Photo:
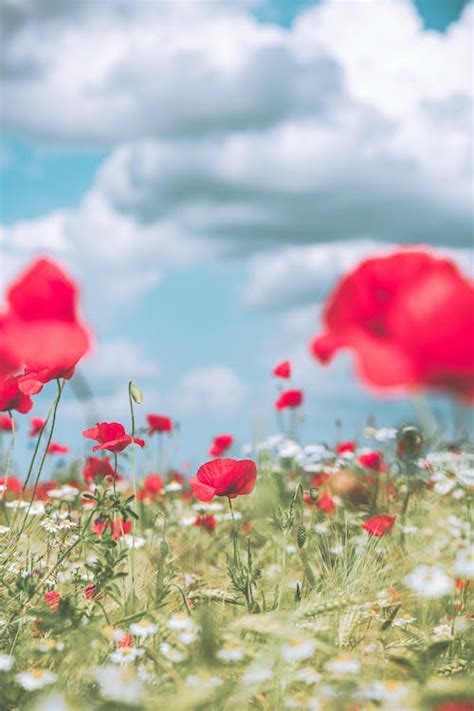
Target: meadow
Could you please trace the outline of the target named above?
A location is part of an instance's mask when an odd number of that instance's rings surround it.
[[[85,459],[57,468],[54,482],[43,478],[45,458],[62,450],[54,438],[54,426],[61,413],[61,395],[90,344],[87,329],[77,316],[77,288],[58,266],[42,259],[9,288],[0,322],[0,398],[2,441],[2,473],[0,479],[0,709],[40,711],[154,709],[362,711],[376,709],[399,711],[473,711],[474,705],[470,676],[472,660],[469,626],[472,616],[470,585],[473,569],[470,512],[474,482],[474,452],[465,433],[450,441],[428,421],[397,428],[362,426],[356,439],[344,442],[300,443],[296,419],[304,394],[288,386],[291,362],[276,365],[273,376],[282,384],[276,406],[283,430],[238,452],[229,433],[216,436],[206,461],[190,480],[174,469],[161,470],[160,454],[173,436],[173,420],[146,410],[146,396],[134,382],[127,383],[131,417],[127,423],[93,423],[82,434],[91,451]],[[453,397],[469,395],[473,383],[465,364],[465,348],[442,345],[457,338],[455,317],[435,331],[427,329],[422,343],[418,324],[402,353],[399,326],[396,356],[392,337],[389,361],[366,350],[377,336],[385,346],[394,323],[387,317],[387,290],[375,297],[366,340],[334,322],[348,322],[337,301],[348,287],[346,280],[326,311],[326,331],[311,344],[312,351],[324,362],[341,346],[360,350],[359,377],[387,387],[392,379],[447,389]],[[31,417],[32,459],[23,477],[12,471],[17,419],[27,420],[34,396],[48,383],[54,398],[47,418]],[[157,448],[156,471],[138,471],[135,453],[140,446]],[[400,300],[400,284],[408,283],[398,271],[392,297]],[[426,301],[432,303],[433,286],[444,295],[437,275]],[[435,316],[444,313],[438,297]]]

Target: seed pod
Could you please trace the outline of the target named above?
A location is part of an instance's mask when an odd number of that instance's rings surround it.
[[[301,548],[304,546],[306,539],[306,529],[304,525],[299,525],[297,531],[297,539],[298,547]]]
[[[160,545],[160,553],[163,558],[166,558],[169,552],[169,547],[165,540],[163,540]]]

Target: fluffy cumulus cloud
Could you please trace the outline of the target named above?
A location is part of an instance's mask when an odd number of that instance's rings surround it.
[[[348,242],[340,242],[315,245],[294,246],[286,247],[268,254],[258,254],[249,261],[249,279],[243,293],[244,299],[248,306],[269,309],[278,309],[295,307],[306,304],[321,303],[339,278],[352,269],[363,259],[376,255],[384,255],[397,248],[397,244],[386,244],[372,240],[355,240]],[[462,271],[472,276],[474,271],[472,252],[468,249],[437,248],[437,253],[453,259]]]
[[[285,242],[313,242],[357,238],[466,243],[470,238],[469,160],[470,120],[470,8],[444,35],[424,31],[412,3],[330,0],[301,13],[290,30],[256,21],[243,3],[165,3],[91,2],[75,3],[71,14],[63,2],[6,2],[2,113],[6,126],[30,136],[67,144],[116,145],[92,189],[120,215],[134,215],[140,222],[173,224],[175,231],[226,239],[232,250],[249,251]],[[81,208],[88,219],[90,200]]]
[[[425,242],[462,248],[470,244],[472,219],[470,146],[471,88],[470,54],[472,6],[443,34],[425,31],[411,1],[327,0],[301,12],[289,29],[258,21],[251,13],[253,2],[132,3],[128,1],[66,3],[61,0],[5,0],[3,8],[3,37],[2,117],[6,128],[26,137],[63,146],[99,146],[110,150],[80,206],[3,228],[0,240],[10,270],[39,250],[59,254],[87,283],[95,304],[109,305],[141,296],[156,286],[166,269],[189,265],[212,254],[251,257],[247,302],[255,306],[281,305],[320,297],[334,277],[377,242],[396,243]]]

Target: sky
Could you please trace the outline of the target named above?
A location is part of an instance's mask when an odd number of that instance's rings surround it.
[[[204,460],[212,435],[232,431],[239,445],[277,430],[273,404],[277,391],[270,370],[280,359],[291,358],[295,370],[292,385],[306,392],[300,432],[303,442],[333,441],[338,418],[342,437],[353,437],[371,414],[380,425],[398,424],[413,417],[412,405],[404,398],[378,399],[357,385],[350,356],[340,357],[327,369],[317,364],[308,353],[308,342],[317,333],[321,304],[340,276],[367,255],[388,252],[395,244],[424,243],[451,255],[466,271],[472,271],[472,6],[463,0],[241,0],[158,2],[119,0],[2,0],[0,192],[0,277],[3,288],[35,255],[48,254],[59,260],[82,285],[82,312],[95,333],[95,349],[80,368],[79,384],[66,390],[56,440],[70,442],[74,455],[84,450],[80,432],[96,418],[128,422],[127,380],[134,378],[146,395],[137,415],[141,424],[147,411],[169,415],[180,423],[180,433],[168,445],[168,462],[191,470]],[[44,415],[53,393],[46,387],[32,414]],[[442,398],[432,403],[440,419],[447,424],[451,409]],[[152,466],[152,453],[143,453],[142,466]],[[20,438],[27,424],[20,422]]]

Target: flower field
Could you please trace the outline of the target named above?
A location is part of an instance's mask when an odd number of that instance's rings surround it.
[[[0,426],[2,441],[0,488],[0,709],[49,711],[153,709],[362,711],[376,709],[399,711],[472,711],[470,622],[472,615],[470,580],[474,571],[470,514],[474,481],[474,453],[466,433],[449,440],[429,420],[397,428],[362,426],[354,441],[300,442],[297,417],[305,394],[291,386],[280,386],[275,404],[282,432],[239,449],[228,432],[215,436],[208,457],[189,480],[173,468],[161,469],[161,453],[169,444],[176,423],[168,416],[149,412],[146,396],[134,382],[129,382],[130,421],[93,423],[79,435],[90,450],[85,458],[57,468],[54,482],[43,476],[47,456],[64,454],[69,447],[54,440],[55,424],[61,413],[61,395],[91,345],[90,333],[78,314],[78,288],[57,264],[39,259],[9,288],[0,318]],[[356,354],[360,379],[376,388],[439,389],[463,400],[472,400],[473,364],[466,337],[472,325],[472,287],[449,261],[426,253],[404,250],[388,258],[369,260],[338,285],[326,304],[323,333],[310,344],[313,354],[324,364],[342,347]],[[32,456],[26,472],[12,472],[18,420],[29,422]],[[46,417],[29,416],[35,397],[46,385],[53,398]],[[145,471],[137,465],[137,448],[156,448],[156,470]],[[272,371],[277,383],[290,383],[292,364],[285,360]]]

